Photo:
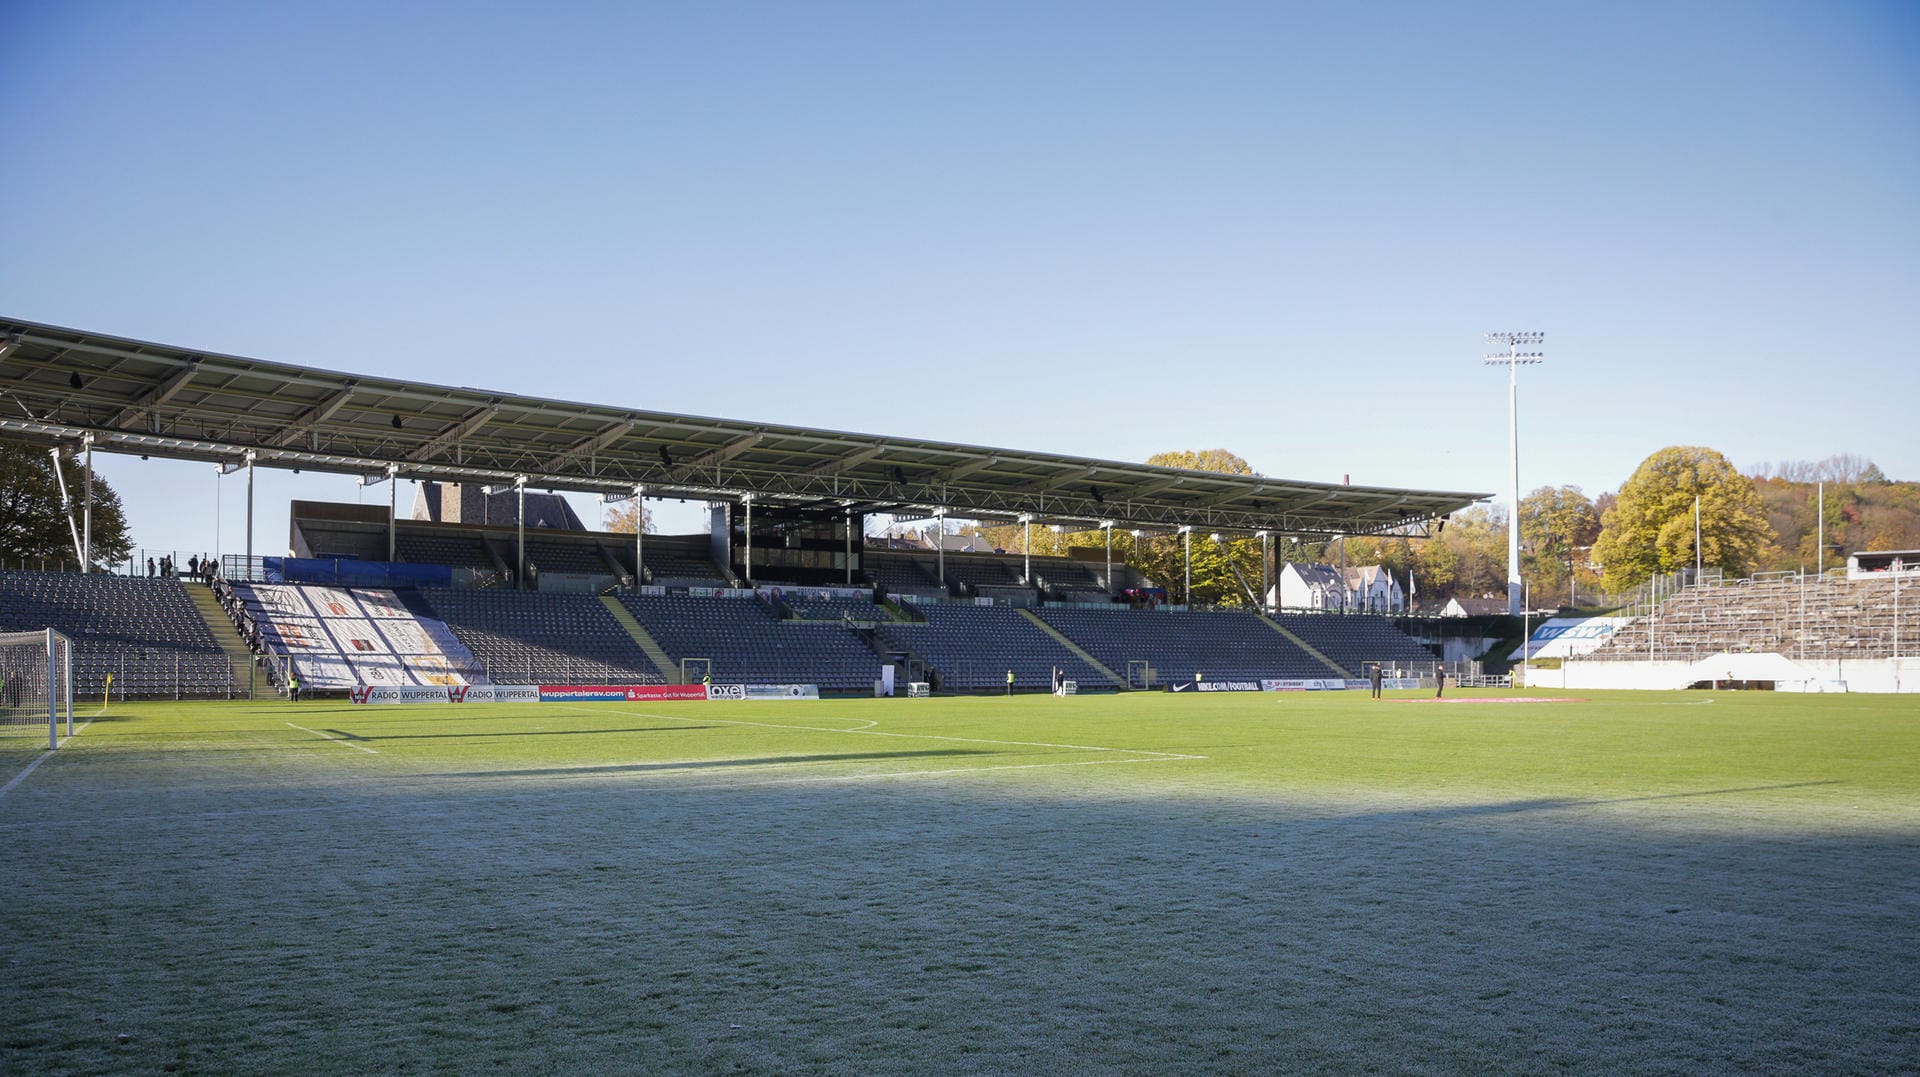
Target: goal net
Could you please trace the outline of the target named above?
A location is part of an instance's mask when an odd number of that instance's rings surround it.
[[[71,641],[59,631],[50,630],[0,633],[0,749],[34,749],[44,742],[49,749],[58,746],[61,720],[65,722],[65,736],[72,734],[72,702],[73,662]]]

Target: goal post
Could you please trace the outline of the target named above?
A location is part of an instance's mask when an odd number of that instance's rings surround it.
[[[40,631],[0,633],[0,735],[11,743],[17,733],[31,739],[42,720],[46,721],[49,749],[58,748],[63,713],[68,737],[72,735],[73,652],[69,637],[51,628]]]

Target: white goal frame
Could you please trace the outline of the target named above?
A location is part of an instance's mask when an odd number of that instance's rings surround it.
[[[6,686],[11,694],[23,688],[45,686],[50,751],[59,748],[59,717],[64,708],[67,736],[73,736],[73,651],[71,639],[62,633],[50,627],[40,631],[0,633],[0,647],[27,648],[36,656],[28,669],[0,671],[11,683]],[[23,672],[32,678],[25,686],[17,681]],[[38,711],[39,699],[33,699],[30,714]],[[0,699],[0,710],[13,710]]]

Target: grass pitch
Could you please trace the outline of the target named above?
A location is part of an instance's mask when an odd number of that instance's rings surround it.
[[[0,796],[0,1068],[8,1072],[695,1072],[699,1073],[1902,1072],[1920,1066],[1920,707],[1913,699],[1720,693],[1600,694],[1581,704],[1376,702],[1351,694],[357,708],[335,703],[116,705],[54,755],[0,754],[0,786],[38,757],[39,767]]]

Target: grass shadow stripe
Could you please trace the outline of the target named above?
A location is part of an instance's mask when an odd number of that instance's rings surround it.
[[[826,753],[739,759],[695,760],[626,764],[613,764],[489,771],[476,771],[417,775],[418,777],[447,779],[555,776],[589,774],[693,771],[742,767],[785,766],[908,758],[947,757],[996,754],[983,751],[955,749],[935,749],[922,751],[849,753]]]

